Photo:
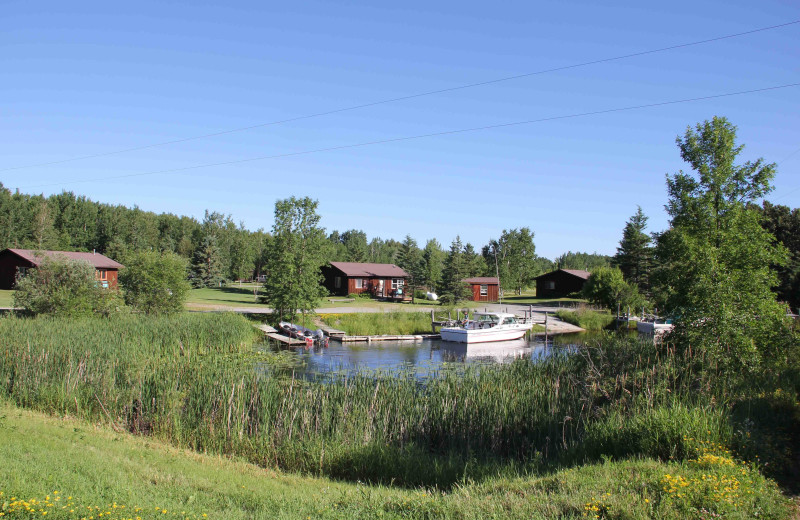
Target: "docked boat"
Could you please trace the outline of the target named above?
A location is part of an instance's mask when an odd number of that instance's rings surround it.
[[[673,326],[671,319],[655,318],[647,318],[649,319],[644,319],[637,322],[637,331],[643,334],[662,334],[672,330]]]
[[[279,322],[279,332],[290,337],[304,340],[309,347],[315,344],[323,346],[328,346],[328,338],[326,337],[321,329],[313,330],[287,322]]]
[[[532,328],[532,323],[522,323],[515,315],[507,313],[483,312],[475,312],[472,320],[466,320],[458,326],[441,328],[440,333],[443,341],[463,343],[469,344],[513,340],[521,338]]]

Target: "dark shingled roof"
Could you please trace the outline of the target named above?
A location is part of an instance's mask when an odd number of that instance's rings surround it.
[[[474,278],[469,278],[462,280],[464,283],[471,284],[483,284],[490,285],[492,284],[499,285],[499,279],[496,277],[472,277]]]
[[[586,280],[591,276],[590,272],[583,270],[559,269],[558,270],[543,274],[534,278],[537,279],[542,278],[553,274],[559,271],[561,271],[580,278]]]
[[[82,260],[88,262],[97,269],[119,269],[125,266],[101,254],[95,253],[75,252],[53,251],[43,251],[19,249],[9,249],[7,250],[30,262],[37,266],[42,261],[43,256],[52,257],[60,255],[72,260]]]
[[[365,263],[347,262],[330,262],[330,265],[339,270],[349,277],[393,277],[397,278],[410,276],[402,269],[394,264]]]

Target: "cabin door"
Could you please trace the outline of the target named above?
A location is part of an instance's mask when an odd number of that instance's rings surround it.
[[[378,290],[377,294],[382,297],[385,296],[384,291],[385,284],[385,280],[381,279],[378,282]]]

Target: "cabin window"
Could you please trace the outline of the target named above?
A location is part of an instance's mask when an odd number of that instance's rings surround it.
[[[404,280],[402,279],[392,279],[392,289],[394,290],[398,290],[403,288],[404,284]]]
[[[363,279],[359,278],[356,278],[355,281],[355,288],[358,289],[362,289],[363,287]]]
[[[97,272],[97,276],[99,280],[107,280],[107,270],[103,269],[98,269]]]
[[[341,288],[341,277],[337,276],[335,278],[335,288],[337,289]]]
[[[480,296],[488,296],[488,285],[480,285]]]
[[[555,282],[553,281],[545,281],[544,287],[548,290],[555,290]]]
[[[20,279],[26,276],[27,275],[28,267],[24,267],[20,266],[21,267],[17,267],[17,271],[16,278]]]

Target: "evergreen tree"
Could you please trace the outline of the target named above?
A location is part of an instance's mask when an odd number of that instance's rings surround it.
[[[272,307],[277,318],[283,320],[291,320],[299,310],[304,314],[314,309],[325,291],[321,284],[322,280],[321,268],[328,254],[326,250],[327,243],[323,229],[318,226],[320,218],[316,211],[318,203],[307,197],[301,199],[291,198],[277,201],[275,205],[275,222],[273,228],[272,247],[267,251],[266,265],[268,273],[267,280],[264,285],[264,300]]]
[[[400,248],[397,259],[398,265],[409,274],[408,289],[411,293],[413,303],[415,297],[414,293],[416,288],[423,282],[425,274],[425,264],[422,252],[419,248],[416,241],[410,235],[406,235],[406,237]]]
[[[483,253],[486,263],[490,267],[489,272],[499,272],[501,286],[509,289],[513,289],[517,294],[521,294],[522,290],[532,285],[535,277],[540,273],[536,259],[535,248],[533,241],[534,234],[526,226],[520,229],[504,230],[499,240],[491,240],[489,244],[483,248]]]
[[[456,303],[470,298],[470,291],[469,286],[462,281],[468,277],[468,271],[469,267],[462,243],[458,235],[451,244],[451,248],[445,260],[442,281],[443,292],[442,297],[442,302]]]
[[[369,250],[366,233],[360,230],[351,229],[342,233],[340,239],[344,247],[345,253],[345,261],[350,262],[366,262],[370,260]]]
[[[429,239],[423,251],[424,271],[424,283],[428,286],[429,290],[434,292],[438,291],[441,283],[442,274],[444,259],[444,253],[441,248],[441,246],[436,239]]]
[[[219,249],[214,235],[207,235],[199,247],[195,251],[192,267],[193,278],[192,279],[192,285],[197,288],[218,286],[224,279],[222,262]]]
[[[620,269],[626,281],[637,286],[642,293],[649,293],[649,274],[652,263],[651,237],[644,232],[648,219],[643,213],[641,207],[638,207],[636,214],[632,216],[626,224],[623,232],[623,236],[616,254],[611,262]]]

